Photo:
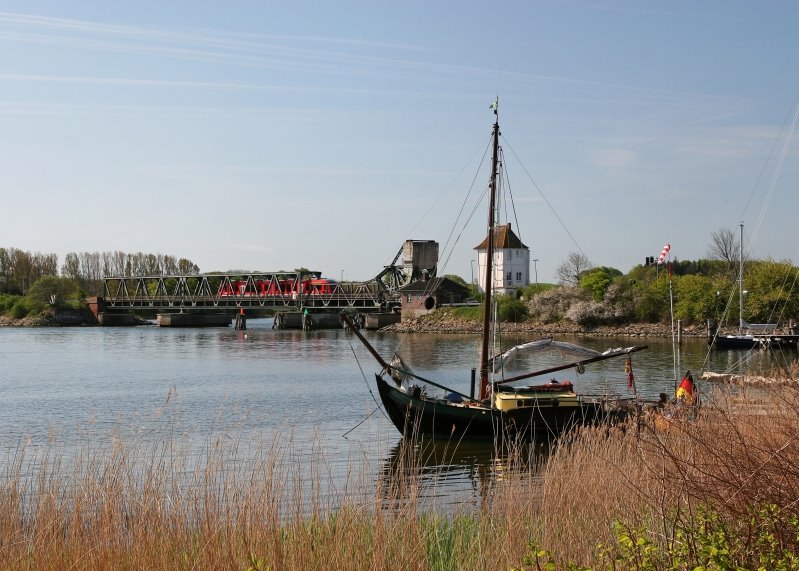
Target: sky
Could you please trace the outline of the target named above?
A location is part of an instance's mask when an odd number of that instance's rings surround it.
[[[556,267],[572,252],[582,252],[596,265],[628,271],[669,244],[672,260],[706,258],[714,230],[743,227],[752,256],[797,260],[799,142],[792,137],[799,92],[799,3],[793,1],[679,0],[666,3],[614,0],[451,1],[138,1],[134,2],[5,0],[0,11],[0,246],[64,256],[67,252],[112,251],[159,253],[191,259],[203,272],[232,270],[273,271],[307,267],[335,279],[368,280],[389,264],[406,239],[438,240],[446,263],[439,271],[471,279],[475,246],[486,236],[484,205],[465,228],[454,226],[465,196],[485,187],[488,174],[478,170],[495,120],[489,106],[498,97],[505,164],[515,207],[513,226],[531,252],[540,281],[555,281]]]

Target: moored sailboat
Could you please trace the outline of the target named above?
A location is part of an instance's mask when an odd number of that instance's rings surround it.
[[[520,381],[572,368],[582,372],[584,365],[632,354],[647,347],[641,346],[611,349],[601,352],[549,339],[544,339],[520,345],[493,357],[489,350],[495,325],[492,320],[493,265],[497,228],[497,196],[500,156],[498,111],[496,102],[492,107],[495,115],[492,137],[492,156],[488,195],[487,253],[483,287],[485,294],[483,307],[478,392],[474,394],[475,370],[471,371],[473,388],[469,396],[414,373],[398,358],[386,361],[353,324],[345,313],[341,316],[383,369],[375,377],[382,404],[390,420],[404,436],[431,436],[450,439],[473,438],[501,440],[511,438],[534,442],[551,441],[574,426],[609,422],[625,417],[630,400],[580,396],[571,382],[551,380],[543,384],[519,386]],[[562,364],[506,377],[506,365],[519,351],[534,350],[556,350],[573,356]],[[433,396],[435,389],[444,391],[443,396]]]
[[[708,340],[716,349],[739,349],[743,350],[760,349],[775,347],[796,346],[796,337],[792,335],[785,336],[777,334],[777,324],[748,324],[744,318],[744,297],[745,291],[743,287],[744,271],[743,221],[740,226],[738,285],[739,293],[739,326],[737,334],[717,334]]]

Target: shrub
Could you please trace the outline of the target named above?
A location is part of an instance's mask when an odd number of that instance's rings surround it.
[[[531,284],[519,290],[523,299],[530,300],[536,295],[558,287],[554,284],[544,283],[539,283],[537,284]]]
[[[594,301],[578,301],[570,306],[565,315],[565,318],[580,325],[589,326],[600,324],[606,320],[606,309],[602,304]]]
[[[511,322],[519,322],[524,320],[528,317],[529,313],[527,304],[521,300],[511,296],[498,296],[497,300],[498,310],[498,317],[500,321]]]
[[[13,294],[0,294],[0,312],[6,312],[11,309],[18,300],[21,299],[21,296]]]
[[[14,319],[20,319],[28,315],[30,311],[24,298],[19,298],[13,305],[8,312],[10,316]]]
[[[628,280],[618,280],[609,286],[605,293],[604,301],[608,314],[614,322],[622,322],[634,320],[635,312],[635,306],[632,288]]]
[[[563,318],[573,303],[582,300],[582,294],[580,288],[567,286],[547,290],[534,296],[528,306],[530,315],[538,320],[546,323],[559,321]]]

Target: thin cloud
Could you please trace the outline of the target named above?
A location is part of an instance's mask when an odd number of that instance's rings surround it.
[[[612,168],[616,169],[626,167],[635,162],[638,154],[633,151],[628,149],[612,148],[607,148],[603,149],[598,149],[591,152],[590,162],[595,166],[603,168]]]

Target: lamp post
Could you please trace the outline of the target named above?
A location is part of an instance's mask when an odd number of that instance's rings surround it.
[[[475,291],[475,287],[474,268],[474,264],[475,260],[471,259],[471,279],[470,286],[471,284],[472,295],[474,295]]]
[[[538,284],[537,265],[537,261],[538,263],[539,259],[533,259],[534,266],[535,280],[536,289],[537,291]]]

